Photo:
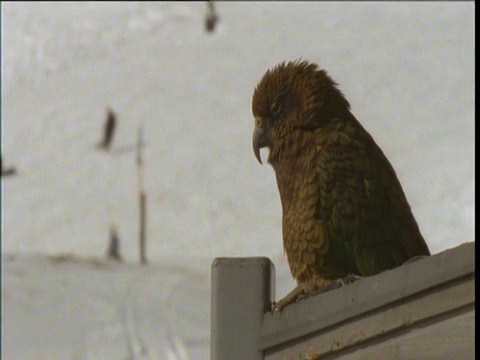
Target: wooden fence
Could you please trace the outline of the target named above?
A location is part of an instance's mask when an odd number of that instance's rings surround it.
[[[474,359],[475,347],[474,331],[475,321],[475,243],[466,243],[457,247],[356,282],[341,288],[313,296],[288,306],[281,313],[269,311],[274,298],[275,270],[271,261],[266,257],[244,258],[216,258],[212,265],[211,318],[211,360],[295,360],[334,359],[350,360],[379,359]]]

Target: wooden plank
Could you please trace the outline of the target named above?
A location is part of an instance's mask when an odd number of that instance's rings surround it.
[[[446,360],[459,359],[475,359],[475,316],[474,305],[464,311],[449,315],[444,318],[437,318],[427,323],[414,325],[401,332],[387,337],[383,337],[374,342],[368,342],[347,351],[338,352],[333,355],[321,359],[324,360],[367,360],[376,359],[409,360],[427,359]]]
[[[455,331],[468,342],[467,352],[474,348],[473,323],[465,328],[452,327],[457,321],[449,315],[450,321],[442,327],[434,323],[436,318],[439,323],[446,315],[458,312],[463,313],[467,309],[471,309],[468,319],[472,317],[475,299],[474,278],[473,274],[457,281],[451,282],[428,292],[423,292],[407,299],[402,299],[389,306],[381,308],[320,332],[310,338],[306,336],[294,345],[267,353],[266,360],[290,360],[324,358],[325,356],[334,354],[340,356],[356,345],[364,345],[370,341],[394,334],[429,321],[437,328],[436,335],[443,334],[443,338],[436,338],[434,342],[430,341],[428,353],[437,351],[434,347],[436,341],[449,343],[451,334]],[[428,339],[412,339],[424,345],[416,349],[417,355],[421,354],[421,358],[429,358],[426,351]],[[391,352],[395,345],[376,346],[383,347],[385,352]],[[452,326],[449,333],[445,326]],[[398,339],[393,343],[401,343],[402,339]],[[376,352],[372,349],[364,353]],[[403,351],[408,351],[407,347]]]
[[[433,256],[425,258],[359,281],[339,289],[317,295],[288,306],[280,313],[268,313],[264,315],[261,334],[260,348],[265,351],[310,334],[318,332],[358,316],[414,295],[443,285],[474,273],[475,263],[475,248],[474,243],[466,243]]]

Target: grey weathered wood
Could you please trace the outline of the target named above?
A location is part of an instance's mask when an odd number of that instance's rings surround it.
[[[275,359],[290,360],[299,359],[298,354],[308,354],[314,352],[323,359],[326,355],[336,353],[344,359],[344,350],[355,345],[366,347],[369,341],[379,340],[379,345],[370,344],[371,349],[367,353],[371,353],[376,348],[374,352],[383,353],[378,349],[385,348],[382,352],[390,352],[392,348],[388,348],[379,338],[394,334],[407,329],[429,328],[435,325],[438,333],[443,335],[442,340],[419,336],[410,338],[410,344],[417,344],[401,350],[395,349],[401,357],[380,357],[391,359],[395,358],[402,359],[409,358],[408,356],[439,359],[440,353],[438,347],[440,343],[453,347],[458,352],[471,353],[473,346],[465,349],[461,347],[460,342],[452,343],[453,337],[470,338],[473,344],[473,322],[470,329],[460,329],[454,326],[459,320],[455,317],[449,319],[450,328],[439,327],[435,320],[436,318],[440,324],[446,314],[464,313],[468,309],[467,318],[473,316],[474,281],[473,276],[467,281],[462,281],[432,292],[423,293],[409,299],[401,300],[397,303],[355,318],[300,341],[286,349],[274,352],[275,356],[266,356],[266,360]],[[396,335],[398,345],[406,346],[405,335]],[[352,359],[363,359],[356,352]],[[396,343],[393,339],[389,343]],[[428,321],[431,325],[427,326]]]
[[[363,343],[346,351],[337,352],[333,356],[323,357],[321,359],[362,360],[380,359],[403,360],[432,359],[439,360],[466,360],[475,359],[475,343],[474,338],[475,318],[474,305],[470,307],[447,315],[442,318],[436,318],[424,323],[410,325],[402,332],[379,338],[375,341]]]
[[[475,296],[474,291],[474,243],[468,243],[435,255],[362,280],[342,288],[314,296],[286,307],[281,313],[268,313],[264,315],[260,345],[268,360],[313,359],[319,358],[364,359],[372,358],[372,354],[381,355],[380,358],[398,359],[419,358],[448,358],[448,354],[456,353],[466,355],[459,358],[472,358],[474,347],[473,325]]]
[[[212,264],[211,313],[211,360],[263,360],[264,356],[259,347],[260,331],[264,313],[269,311],[274,297],[274,267],[270,260],[264,257],[255,258],[216,258]]]
[[[316,295],[288,306],[281,313],[269,311],[274,295],[274,266],[267,258],[217,258],[212,265],[212,319],[211,358],[215,360],[225,359],[308,360],[320,359],[365,360],[374,358],[391,359],[473,359],[475,347],[474,334],[475,306],[475,243],[468,243],[359,281],[339,289]]]

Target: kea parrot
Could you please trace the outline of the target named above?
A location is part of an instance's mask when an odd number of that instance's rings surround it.
[[[430,255],[428,247],[421,233],[394,169],[378,145],[350,111],[350,104],[331,78],[315,64],[300,59],[290,62],[283,62],[267,71],[254,90],[252,101],[252,111],[255,122],[253,137],[253,148],[256,159],[261,163],[260,148],[269,148],[268,161],[274,169],[282,206],[282,223],[283,245],[291,272],[297,283],[295,288],[275,305],[278,311],[299,298],[327,288],[349,276],[370,276],[398,266],[413,258]]]

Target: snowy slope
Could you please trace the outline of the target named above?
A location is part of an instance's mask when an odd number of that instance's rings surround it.
[[[217,3],[221,23],[214,35],[203,32],[205,3],[2,3],[2,160],[17,167],[18,176],[2,179],[2,254],[13,257],[4,267],[2,291],[13,299],[22,298],[24,306],[4,296],[3,312],[10,314],[10,322],[4,321],[4,356],[9,359],[21,343],[25,360],[38,351],[69,351],[67,358],[125,358],[123,353],[102,357],[96,353],[103,344],[66,346],[72,338],[60,331],[45,294],[77,305],[64,310],[82,322],[70,330],[88,339],[114,332],[103,330],[109,320],[122,329],[121,319],[111,320],[109,311],[120,311],[133,278],[143,288],[141,312],[172,312],[163,298],[177,294],[177,269],[202,289],[186,285],[183,298],[198,298],[199,307],[188,307],[200,321],[175,325],[156,317],[144,331],[154,338],[156,325],[165,332],[147,345],[162,359],[208,358],[209,269],[215,256],[269,256],[276,264],[279,286],[276,297],[283,296],[293,284],[281,248],[281,209],[272,168],[257,164],[251,148],[252,119],[250,105],[253,88],[266,70],[280,61],[301,58],[314,61],[329,72],[352,105],[352,111],[380,145],[396,169],[425,238],[434,253],[474,239],[474,98],[473,3]],[[134,148],[140,121],[145,129],[148,256],[151,266],[143,270],[132,264],[110,268],[108,274],[79,262],[63,262],[58,267],[39,255],[74,254],[81,257],[104,256],[109,226],[114,222],[120,235],[122,255],[131,263],[138,261],[138,185]],[[111,153],[98,152],[93,146],[99,141],[107,105],[120,115]],[[108,290],[121,300],[96,307],[85,305]],[[14,320],[18,315],[28,324],[38,322],[46,332],[36,332]],[[177,340],[188,344],[164,356]],[[66,274],[68,291],[54,280]],[[43,336],[49,332],[60,335],[50,338],[65,340],[48,342]],[[79,309],[90,308],[91,317],[85,317]],[[149,287],[155,277],[163,286]],[[37,281],[45,284],[41,292],[36,291]]]
[[[2,359],[30,359],[34,360],[69,359],[186,359],[208,358],[209,350],[209,292],[207,276],[176,265],[168,265],[143,267],[99,261],[94,259],[78,259],[66,257],[38,258],[34,257],[24,257],[20,259],[4,258],[4,271],[2,300],[5,310],[2,314],[3,336]]]

